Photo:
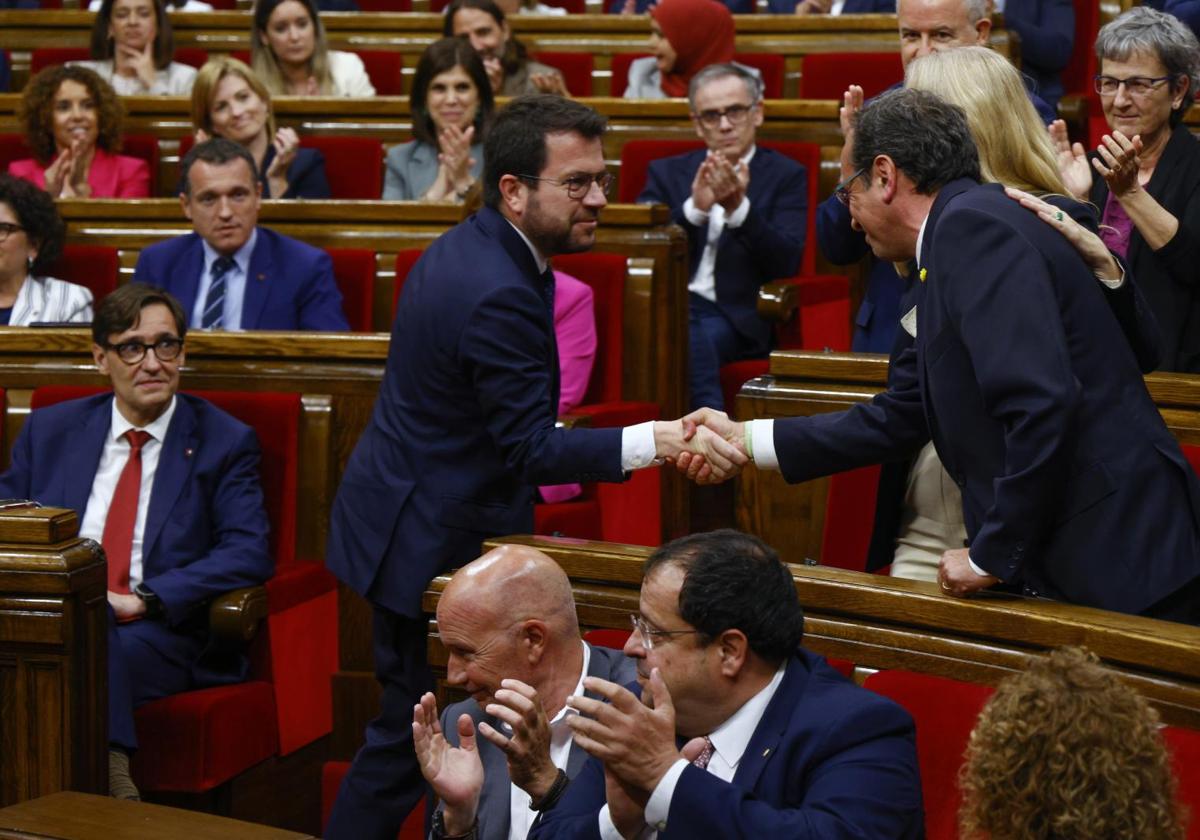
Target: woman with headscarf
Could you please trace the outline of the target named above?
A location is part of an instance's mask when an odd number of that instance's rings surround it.
[[[662,0],[649,11],[651,28],[650,47],[653,55],[634,60],[629,67],[628,83],[623,96],[628,99],[686,98],[691,78],[707,65],[718,63],[728,63],[733,61],[735,29],[732,15],[727,7],[716,0]],[[755,77],[760,75],[756,69],[746,67]]]

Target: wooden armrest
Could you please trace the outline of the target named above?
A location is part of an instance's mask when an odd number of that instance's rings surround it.
[[[268,610],[266,589],[263,585],[231,591],[215,599],[211,604],[209,610],[209,619],[210,631],[218,641],[244,643],[253,639],[262,620],[266,618]]]
[[[785,323],[795,316],[799,306],[799,288],[792,282],[780,282],[767,284],[760,287],[756,307],[758,314],[766,320],[779,323]]]
[[[582,428],[586,428],[590,427],[592,418],[587,415],[568,414],[559,416],[556,423],[556,427],[565,429]]]

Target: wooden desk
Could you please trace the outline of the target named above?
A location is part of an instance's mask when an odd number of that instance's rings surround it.
[[[15,840],[98,840],[162,840],[167,837],[194,840],[311,840],[311,835],[175,808],[70,791],[64,791],[0,809],[0,837]]]

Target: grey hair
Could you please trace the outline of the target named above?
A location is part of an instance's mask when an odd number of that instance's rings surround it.
[[[690,107],[695,111],[695,97],[702,86],[717,79],[731,76],[740,79],[745,86],[751,100],[751,105],[763,99],[764,84],[761,78],[735,63],[719,63],[706,66],[693,76],[689,84],[688,97]]]
[[[1171,86],[1175,89],[1177,77],[1184,76],[1190,80],[1180,107],[1172,112],[1169,123],[1173,127],[1179,124],[1195,99],[1197,86],[1200,82],[1200,43],[1193,32],[1175,16],[1144,6],[1136,6],[1099,29],[1095,47],[1098,60],[1126,61],[1133,53],[1144,52],[1157,57],[1172,77]]]
[[[982,19],[991,17],[991,3],[987,0],[963,0],[963,6],[968,18],[972,25]]]

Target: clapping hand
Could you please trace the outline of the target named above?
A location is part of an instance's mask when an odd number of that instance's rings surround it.
[[[464,834],[474,825],[485,774],[476,747],[474,726],[468,714],[460,715],[457,724],[460,746],[454,748],[443,735],[438,717],[436,702],[433,694],[427,692],[414,707],[413,728],[414,746],[422,774],[443,804],[444,823],[448,834]]]
[[[288,169],[298,153],[300,142],[297,134],[292,128],[279,128],[272,140],[272,145],[275,151],[274,157],[265,174],[270,190],[270,195],[274,198],[283,198],[289,187],[288,177]]]
[[[693,180],[692,189],[693,206],[701,212],[708,213],[714,204],[721,204],[728,213],[733,213],[745,196],[749,181],[749,169],[742,161],[735,164],[722,154],[710,152],[700,166]]]
[[[1085,200],[1091,188],[1092,178],[1083,144],[1070,142],[1066,122],[1060,119],[1052,122],[1047,128],[1056,152],[1059,171],[1066,187],[1073,197],[1080,200]]]
[[[83,139],[75,141],[61,152],[56,160],[44,171],[45,189],[51,195],[58,198],[87,198],[91,196],[91,188],[87,181],[87,177],[94,147],[89,146]]]
[[[549,722],[536,689],[516,679],[504,679],[492,702],[485,707],[484,712],[508,724],[512,732],[511,737],[507,737],[484,721],[479,724],[479,733],[506,754],[511,781],[526,792],[536,801],[545,796],[557,779],[557,769],[550,758],[551,732]]]
[[[1119,131],[1114,130],[1111,135],[1104,135],[1097,149],[1099,157],[1092,160],[1093,167],[1105,180],[1110,191],[1116,198],[1120,199],[1138,190],[1139,155],[1143,147],[1140,135],[1136,135],[1131,139]]]
[[[457,191],[469,187],[472,180],[470,171],[475,162],[470,153],[474,132],[474,125],[468,125],[464,130],[454,125],[448,125],[439,133],[439,165],[444,168],[449,185]]]

